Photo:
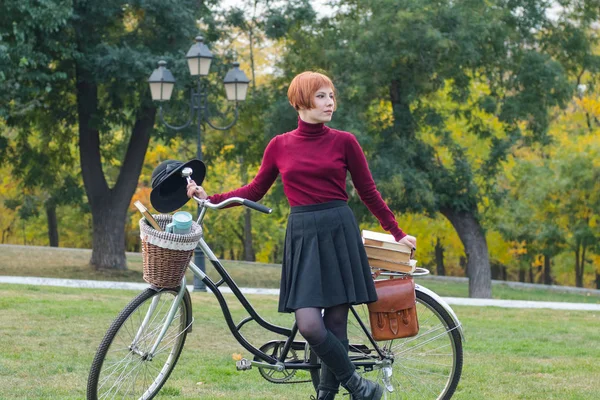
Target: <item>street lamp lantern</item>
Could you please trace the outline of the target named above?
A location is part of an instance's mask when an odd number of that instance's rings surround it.
[[[166,67],[167,63],[163,60],[158,62],[158,68],[154,70],[148,80],[150,87],[152,99],[156,101],[166,101],[170,100],[173,90],[175,82],[175,79],[172,73]]]
[[[240,64],[237,62],[233,62],[233,68],[229,70],[224,79],[224,85],[226,90],[226,94],[229,101],[244,101],[246,97],[249,84],[250,81],[243,71],[239,67]]]
[[[201,144],[202,130],[205,123],[213,129],[223,131],[231,128],[238,121],[238,101],[245,100],[250,80],[239,68],[239,63],[235,62],[232,69],[227,73],[224,82],[228,100],[236,101],[234,105],[228,105],[228,110],[233,112],[233,119],[227,126],[216,126],[211,120],[212,114],[208,99],[208,93],[202,82],[202,76],[208,75],[210,66],[213,56],[208,47],[204,44],[202,36],[196,36],[196,42],[189,50],[186,56],[191,76],[197,76],[196,88],[190,88],[190,112],[187,122],[179,126],[171,125],[165,120],[162,103],[159,107],[158,114],[159,119],[166,127],[178,131],[188,128],[195,122],[197,133],[197,158],[202,161],[202,148]],[[153,100],[162,102],[170,100],[173,90],[175,79],[172,74],[166,67],[166,61],[159,61],[159,66],[152,74],[148,80]],[[200,270],[205,271],[205,262],[204,255],[200,249],[196,247],[194,262]],[[206,287],[198,277],[194,275],[194,290],[205,291]]]
[[[213,58],[212,52],[209,49],[204,43],[204,40],[202,36],[198,36],[194,39],[196,40],[196,44],[192,45],[187,54],[186,57],[188,64],[189,69],[192,76],[198,76],[196,75],[204,76],[208,75],[210,67],[211,62]]]

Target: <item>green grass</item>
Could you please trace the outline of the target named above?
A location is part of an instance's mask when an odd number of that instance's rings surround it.
[[[88,264],[91,256],[91,250],[70,249],[0,245],[0,275],[49,277],[58,278],[143,282],[142,275],[142,262],[140,253],[127,253],[128,271],[98,271],[91,268]],[[550,291],[545,289],[513,288],[501,284],[493,286],[493,297],[499,299],[593,303],[600,304],[600,295],[596,292],[591,291],[580,293]],[[279,288],[280,270],[279,265],[269,264],[251,263],[225,260],[223,263],[236,282],[241,287]],[[429,288],[442,296],[457,297],[468,297],[468,284],[463,282],[433,280],[425,278],[416,278],[417,282]],[[213,280],[221,279],[208,261],[206,270]],[[187,275],[188,282],[192,283],[193,277],[189,271]]]
[[[597,399],[600,392],[597,367],[600,354],[600,313],[545,310],[462,307],[454,307],[464,327],[466,336],[463,376],[454,399]],[[113,318],[137,292],[114,290],[90,290],[13,285],[2,285],[0,292],[0,399],[84,399],[88,372],[96,348]],[[234,353],[250,356],[230,335],[214,296],[208,293],[192,293],[195,323],[180,361],[159,399],[308,399],[312,392],[310,384],[286,385],[271,384],[262,379],[257,370],[238,372],[232,359]],[[277,300],[276,296],[248,296],[259,313],[269,321],[286,326],[291,325],[291,316],[276,313]],[[243,330],[251,342],[258,345],[276,337],[267,335],[256,326],[249,324]],[[240,306],[231,303],[236,322],[245,316]]]

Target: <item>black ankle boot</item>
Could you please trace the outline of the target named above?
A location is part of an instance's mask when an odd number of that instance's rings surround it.
[[[358,373],[354,372],[352,376],[344,383],[341,384],[348,390],[351,395],[351,400],[380,400],[383,394],[383,387],[374,382],[368,380],[359,375]]]
[[[319,390],[317,400],[334,400],[336,393],[336,392],[329,391],[325,390]]]

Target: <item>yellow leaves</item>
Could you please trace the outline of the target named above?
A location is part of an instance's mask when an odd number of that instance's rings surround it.
[[[526,249],[527,242],[523,241],[520,242],[512,241],[508,243],[509,247],[508,249],[508,253],[516,257],[518,257],[527,254],[527,247]]]
[[[594,116],[600,116],[600,102],[596,98],[588,97],[584,97],[581,99],[576,99],[575,102],[583,111],[590,114]]]
[[[225,155],[235,149],[236,146],[233,144],[229,144],[224,146],[223,147],[221,151],[221,155]]]
[[[490,157],[491,137],[502,138],[506,136],[504,126],[495,115],[484,112],[476,104],[480,96],[490,90],[484,85],[474,82],[470,99],[463,103],[455,103],[449,95],[452,88],[452,82],[448,81],[441,90],[425,99],[421,99],[424,103],[432,106],[436,111],[444,116],[446,122],[443,128],[450,133],[452,141],[461,147],[475,172],[481,171],[480,166]],[[422,126],[419,136],[424,142],[433,146],[436,150],[439,161],[447,168],[452,168],[455,160],[451,149],[445,146],[433,128]],[[472,120],[468,121],[456,111],[469,112],[472,116]],[[475,130],[482,132],[479,135]]]
[[[147,161],[151,161],[153,159],[157,161],[159,160],[166,159],[168,158],[169,154],[172,150],[163,144],[156,144],[156,145],[149,149],[146,155],[146,159]]]
[[[233,353],[232,355],[232,359],[235,361],[239,361],[243,359],[242,354],[238,353]]]
[[[504,265],[510,265],[512,262],[514,254],[511,250],[513,250],[512,243],[505,241],[500,233],[496,231],[492,230],[488,230],[486,235],[486,239],[488,244],[488,248],[491,258],[495,260]]]
[[[437,155],[437,159],[444,167],[450,168],[453,162],[453,158],[448,148],[441,145],[441,141],[439,137],[434,133],[432,129],[425,127],[420,133],[420,137],[425,143],[429,144],[436,149]]]
[[[591,254],[592,265],[596,268],[594,268],[596,273],[599,274],[600,274],[600,255]]]
[[[367,111],[367,118],[375,124],[378,130],[383,130],[391,127],[394,121],[392,105],[390,101],[384,99],[373,102]]]
[[[143,186],[137,188],[131,200],[129,210],[138,210],[134,206],[135,201],[140,201],[147,208],[151,208],[150,200],[150,196],[151,188]],[[134,212],[133,221],[137,221],[141,218],[141,214],[135,213]]]
[[[532,264],[533,267],[542,267],[544,264],[544,256],[539,254],[537,254]]]
[[[249,79],[254,80],[250,85],[260,86],[270,82],[274,78],[273,69],[273,65],[283,52],[284,43],[271,40],[263,36],[257,37],[257,35],[261,35],[259,28],[253,31],[254,36],[251,43],[248,32],[244,32],[238,28],[231,28],[231,41],[224,40],[218,44],[215,44],[213,52],[218,54],[230,52],[232,49],[237,55],[237,59],[240,63],[239,67],[246,75]],[[253,77],[252,71],[251,57],[251,51],[255,72]]]
[[[12,178],[8,167],[0,167],[0,175],[2,178],[0,181],[0,232],[3,232],[2,239],[1,237],[3,243],[6,235],[3,233],[9,231],[9,228],[17,218],[17,212],[6,207],[4,202],[7,200],[15,197],[18,193],[17,183],[15,179]]]
[[[139,8],[135,9],[129,5],[125,6],[125,11],[123,19],[123,24],[126,32],[134,32],[138,27],[140,23],[144,18],[145,14],[143,9]]]
[[[271,237],[272,238],[263,238],[269,240],[264,240],[262,244],[261,242],[262,247],[255,255],[257,262],[262,262],[267,263],[271,262],[271,257],[273,254],[276,243],[276,239]]]

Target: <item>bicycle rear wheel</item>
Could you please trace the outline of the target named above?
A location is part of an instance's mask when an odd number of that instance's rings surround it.
[[[357,371],[368,379],[376,381],[384,387],[383,399],[396,400],[404,399],[447,400],[451,398],[460,379],[463,361],[462,339],[457,326],[449,314],[436,300],[424,293],[417,291],[417,312],[420,329],[418,335],[413,337],[376,342],[386,357],[381,357],[369,341],[359,322],[351,313],[348,324],[348,335],[350,343],[349,356],[358,367]],[[370,332],[368,310],[366,305],[353,306],[368,332]],[[319,382],[319,370],[312,370],[311,377],[316,388]],[[316,363],[316,356],[311,353],[311,360]]]
[[[190,295],[187,291],[175,312],[175,316],[153,356],[149,354],[164,324],[172,304],[178,293],[178,289],[157,289],[149,288],[132,300],[111,324],[96,353],[88,379],[87,400],[110,399],[152,399],[161,389],[175,366],[183,348],[188,330],[192,323]]]

